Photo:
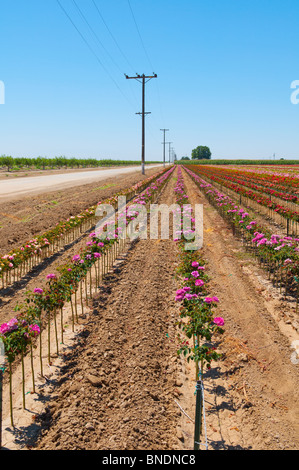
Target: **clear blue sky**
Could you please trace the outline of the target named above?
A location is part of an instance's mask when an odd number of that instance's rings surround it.
[[[275,152],[277,157],[299,158],[299,106],[291,103],[291,82],[299,79],[298,45],[299,41],[299,0],[129,0],[139,29],[136,26],[127,0],[94,0],[113,37],[109,33],[92,0],[75,0],[96,35],[95,37],[84,21],[72,0],[59,0],[89,45],[88,47],[55,0],[2,0],[0,26],[0,79],[5,85],[5,104],[0,106],[0,154],[16,156],[55,156],[139,159],[141,150],[141,117],[134,113],[141,111],[141,84],[134,80],[126,80],[124,74],[158,74],[158,78],[150,81],[146,87],[146,110],[153,113],[147,117],[146,148],[146,160],[158,160],[162,158],[162,128],[168,128],[167,140],[172,142],[177,156],[190,155],[193,148],[204,144],[211,148],[214,158],[270,158]]]

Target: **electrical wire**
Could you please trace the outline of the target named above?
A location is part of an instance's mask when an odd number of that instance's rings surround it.
[[[131,5],[130,0],[127,0],[132,16],[133,20],[135,24],[138,35],[140,39],[141,44],[146,56],[152,71],[154,71],[154,68],[149,57],[148,53],[146,49],[140,32],[135,16]]]
[[[132,106],[132,104],[128,97],[126,96],[113,77],[105,66],[102,61],[84,36],[74,22],[66,10],[61,3],[60,0],[56,0],[61,9],[64,13],[81,38],[97,61],[101,66],[106,73],[114,84],[125,99],[129,102],[130,106]]]
[[[110,35],[119,51],[128,65],[132,72],[133,71],[135,70],[131,64],[127,57],[121,48],[118,42],[110,29],[101,12],[98,6],[95,1],[96,0],[92,0],[92,2],[94,5],[101,19]]]
[[[90,51],[100,65],[109,77],[121,94],[127,100],[131,107],[133,106],[127,95],[124,93],[107,68],[96,52],[82,33],[66,10],[61,3],[60,0],[56,0],[61,9],[64,13],[70,22]],[[113,59],[100,40],[90,24],[82,11],[79,7],[75,0],[73,2],[89,29],[93,34],[99,43],[113,61],[119,70],[120,70],[118,66]],[[128,2],[140,39],[142,45],[145,53],[152,68],[153,68],[147,52],[144,45],[133,11],[129,0]],[[153,130],[151,125],[149,123],[149,130],[153,137]],[[108,26],[105,21],[104,23],[110,32],[111,36],[114,37]],[[99,14],[103,21],[104,21],[101,14],[99,9],[97,9]],[[93,0],[92,0],[96,8],[98,7]],[[133,70],[131,64],[130,66]],[[137,98],[134,96],[135,100]]]
[[[118,69],[121,72],[119,73],[123,73],[123,72],[115,61],[114,59],[109,52],[105,47],[100,39],[98,35],[92,27],[84,14],[81,9],[78,5],[76,1],[77,0],[73,0],[73,2],[79,13],[82,18],[87,25],[92,34],[95,38],[98,43],[103,49],[109,57],[110,59]]]
[[[148,53],[141,35],[140,29],[139,29],[136,18],[133,11],[130,1],[131,0],[127,0],[130,11],[139,37],[142,47],[147,58],[149,64],[152,70],[154,70],[154,68]],[[160,114],[162,122],[164,122],[164,115],[162,109],[160,94],[158,82],[156,80],[156,87],[158,102]],[[157,125],[159,124],[157,122],[154,116],[154,119]]]

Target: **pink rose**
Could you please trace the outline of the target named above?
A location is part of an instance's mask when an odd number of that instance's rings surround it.
[[[217,325],[218,326],[223,326],[224,324],[225,323],[223,318],[221,317],[216,317],[215,319],[214,317],[213,323]]]

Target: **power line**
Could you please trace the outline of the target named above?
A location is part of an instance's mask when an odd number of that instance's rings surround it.
[[[165,143],[169,145],[169,165],[171,161],[171,155],[170,157],[171,153],[171,144],[174,142],[167,142]]]
[[[138,35],[139,36],[142,47],[147,58],[149,64],[152,70],[154,70],[154,68],[148,53],[141,35],[140,30],[137,23],[130,1],[131,0],[127,0],[132,16],[133,20],[135,24]],[[157,90],[156,88],[157,93],[159,109],[162,121],[164,121],[164,119],[161,102],[159,87],[158,82],[156,82],[156,84]]]
[[[78,11],[81,16],[96,40],[106,53],[119,71],[121,72],[119,73],[123,73],[123,72],[115,61],[114,59],[105,47],[101,41],[98,35],[94,30],[90,24],[86,17],[78,5],[76,1],[77,0],[73,0],[73,2]]]
[[[127,0],[128,2],[129,7],[133,18],[133,20],[135,24],[138,35],[140,39],[140,41],[146,56],[150,66],[152,69],[153,71],[154,69],[154,68],[152,64],[146,49],[140,32],[135,16],[131,5],[130,0]]]
[[[120,47],[117,41],[106,22],[98,6],[95,1],[96,0],[92,0],[97,12],[105,26],[112,38],[120,52],[128,64],[131,69],[134,70],[134,69],[130,63],[126,56]],[[133,97],[137,104],[137,98],[133,90],[131,90],[132,92]],[[123,74],[123,70],[120,70],[119,66],[116,64],[117,67],[119,71]],[[116,62],[112,59],[114,63]]]
[[[165,152],[166,140],[165,142],[166,132],[170,131],[168,130],[170,129],[161,129],[159,130],[163,131],[164,135],[164,140],[163,145],[164,143],[163,158],[163,162],[165,168]]]
[[[74,22],[59,0],[56,0],[58,4],[68,19],[88,48],[93,55],[109,77],[120,92],[125,99],[129,102],[130,106],[132,106],[132,104],[128,98],[121,89],[110,73],[105,66],[97,54],[86,39]]]
[[[134,69],[127,57],[119,45],[119,44],[115,37],[111,31],[104,18],[98,6],[95,1],[96,0],[92,0],[93,3],[101,19],[109,33],[118,49],[121,54],[133,72],[134,70]]]

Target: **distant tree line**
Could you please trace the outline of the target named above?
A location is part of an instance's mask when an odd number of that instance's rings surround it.
[[[260,165],[258,166],[267,165],[280,165],[284,166],[291,165],[299,165],[299,160],[287,160],[283,158],[279,160],[272,160],[258,159],[254,160],[244,159],[229,160],[223,159],[215,160],[198,160],[200,161],[193,160],[191,161],[188,157],[189,163],[185,158],[184,162],[187,163],[196,164],[198,163],[206,165]],[[179,161],[181,162],[184,160],[182,159]]]
[[[139,165],[138,161],[103,159],[99,160],[91,158],[84,159],[61,157],[50,158],[44,157],[31,158],[21,157],[14,157],[3,155],[0,158],[0,168],[2,168],[9,172],[10,171],[20,169],[36,169],[40,170],[53,169],[74,169],[85,168],[108,167],[114,166]],[[146,162],[149,163],[160,163],[158,162]]]

